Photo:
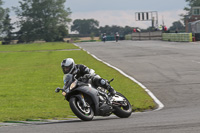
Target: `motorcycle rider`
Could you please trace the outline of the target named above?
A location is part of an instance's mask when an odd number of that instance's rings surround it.
[[[79,79],[85,75],[86,76],[91,79],[92,83],[93,86],[98,87],[99,87],[99,86],[104,88],[108,90],[113,97],[116,93],[116,92],[110,85],[107,80],[104,79],[99,76],[100,75],[95,74],[95,71],[93,69],[89,69],[87,66],[80,64],[75,64],[74,60],[71,58],[68,58],[64,59],[61,63],[61,67],[63,71],[64,75],[64,78],[66,74],[72,74],[76,75],[75,79]],[[66,82],[65,80],[64,83]]]
[[[115,37],[116,42],[118,42],[119,38],[119,34],[120,33],[116,32]]]
[[[103,39],[104,44],[105,42],[107,37],[105,32],[104,34],[103,32],[103,38],[102,36]]]

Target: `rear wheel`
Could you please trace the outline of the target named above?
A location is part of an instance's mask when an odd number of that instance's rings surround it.
[[[120,106],[116,106],[114,107],[115,111],[113,113],[117,116],[121,118],[126,118],[130,116],[132,112],[132,107],[130,103],[126,97],[121,94],[121,93],[118,92],[115,94],[123,98],[123,100],[124,98],[123,103],[119,103],[122,104]]]
[[[92,120],[94,116],[94,112],[90,105],[86,102],[86,105],[88,106],[84,107],[83,106],[81,102],[80,100],[79,102],[79,99],[75,97],[71,97],[73,98],[70,98],[69,102],[71,109],[76,116],[82,120],[87,121],[88,121]]]

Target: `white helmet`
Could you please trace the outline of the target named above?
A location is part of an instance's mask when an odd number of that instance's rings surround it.
[[[66,58],[68,59],[64,59],[61,63],[61,66],[64,74],[68,74],[72,73],[72,72],[75,67],[75,63],[73,59],[71,58]]]

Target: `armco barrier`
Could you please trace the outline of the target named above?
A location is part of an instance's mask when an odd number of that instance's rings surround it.
[[[167,41],[182,42],[192,42],[192,33],[163,33],[162,36],[162,40]]]

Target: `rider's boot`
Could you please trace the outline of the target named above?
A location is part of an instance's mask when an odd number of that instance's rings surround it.
[[[100,84],[101,82],[101,87],[102,87],[108,90],[111,96],[113,96],[117,93],[116,92],[113,87],[111,87],[109,83],[108,84],[107,80],[103,79],[101,79]]]
[[[104,88],[108,90],[111,95],[112,96],[113,96],[117,93],[116,92],[113,88],[114,87],[111,87],[107,80],[106,80],[102,78],[98,75],[94,75],[96,76],[93,76],[92,80],[94,84],[98,87],[99,86]]]
[[[113,96],[117,93],[116,92],[112,86],[108,91],[110,92],[111,96]]]

